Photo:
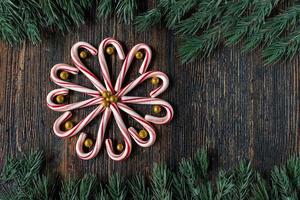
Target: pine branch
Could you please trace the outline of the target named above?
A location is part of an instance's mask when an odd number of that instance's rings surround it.
[[[287,174],[290,180],[293,187],[293,190],[298,191],[300,188],[300,158],[294,157],[293,157],[287,161],[286,168]]]
[[[82,200],[91,199],[93,193],[95,189],[96,179],[94,176],[84,176],[80,182],[79,187],[79,200]]]
[[[256,176],[256,183],[252,185],[252,197],[249,199],[254,200],[268,200],[270,199],[267,188],[265,180],[257,173]]]
[[[137,175],[133,177],[131,181],[129,181],[129,185],[133,199],[136,200],[151,200],[151,198],[150,191],[148,187],[146,187],[145,181],[143,176],[139,175]]]
[[[130,24],[132,22],[137,11],[137,4],[136,0],[121,0],[123,1],[118,1],[118,3],[116,7],[116,13],[118,18],[123,20],[125,24]]]
[[[245,45],[243,49],[245,51],[249,51],[255,49],[259,44],[268,45],[280,37],[285,30],[289,30],[294,28],[297,23],[300,19],[300,5],[295,5],[291,7],[288,10],[281,14],[271,18],[262,26],[258,32],[254,33],[248,37],[245,41]]]
[[[161,19],[161,12],[159,8],[155,8],[153,9],[148,11],[136,17],[135,20],[134,24],[136,25],[138,31],[145,31],[147,30],[151,27],[159,23]]]
[[[233,195],[234,189],[234,185],[232,180],[233,178],[233,176],[231,175],[227,176],[225,172],[221,170],[218,175],[218,176],[216,180],[216,188],[217,186],[216,194],[214,199],[216,200],[220,200],[227,199],[231,196]]]
[[[278,3],[279,0],[266,0],[262,1],[260,0],[256,0],[254,4],[254,8],[253,12],[249,15],[238,20],[237,24],[235,25],[230,29],[224,33],[224,35],[226,39],[226,44],[227,46],[236,44],[237,43],[243,39],[243,38],[258,32],[261,26],[265,21],[265,18],[270,15],[270,14],[273,9]]]
[[[263,57],[265,61],[265,65],[268,65],[276,63],[281,60],[281,59],[285,61],[287,60],[291,60],[296,53],[300,50],[300,26],[299,26],[292,32],[287,36],[279,39],[278,40],[273,42],[267,47],[263,50]]]
[[[63,200],[77,200],[78,192],[78,186],[79,182],[71,179],[70,178],[65,182],[63,182],[61,188],[61,192],[59,194],[60,199]]]
[[[103,17],[107,18],[108,16],[112,14],[113,11],[115,6],[114,4],[114,0],[99,0],[98,6],[96,11],[97,15],[98,18]]]
[[[223,10],[224,6],[221,5],[225,2],[222,0],[204,0],[202,1],[201,1],[196,12],[195,12],[188,18],[181,21],[176,27],[177,32],[175,33],[182,35],[195,35],[199,30],[210,26],[215,20],[219,19],[222,15]]]
[[[192,62],[199,54],[202,57],[208,57],[218,45],[223,37],[223,33],[230,29],[236,22],[238,18],[244,14],[247,9],[251,6],[253,2],[249,0],[242,0],[240,1],[235,1],[231,3],[227,3],[224,13],[224,17],[223,17],[217,22],[215,26],[207,30],[200,36],[184,36],[182,44],[179,49],[179,54],[181,58],[182,63]]]
[[[155,165],[152,172],[152,181],[151,186],[152,184],[153,198],[155,200],[171,200],[172,198],[172,191],[170,190],[172,186],[172,174],[169,170],[165,165],[159,165],[161,166]]]
[[[197,5],[200,1],[201,0],[179,0],[181,1],[176,1],[172,4],[170,5],[169,10],[166,14],[166,27],[170,29],[173,29],[183,17]]]
[[[108,192],[112,200],[125,200],[127,195],[127,188],[124,179],[118,174],[114,174],[109,180],[109,182],[107,186]]]
[[[95,198],[93,199],[102,200],[109,200],[109,196],[105,188],[104,189],[100,183],[97,191],[96,189],[96,192],[94,196]]]

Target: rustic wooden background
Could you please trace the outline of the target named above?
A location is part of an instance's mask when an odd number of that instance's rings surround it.
[[[92,21],[71,33],[64,36],[49,31],[43,34],[43,42],[35,46],[28,42],[12,48],[0,41],[0,145],[0,167],[6,155],[17,154],[39,149],[46,151],[46,166],[49,173],[58,173],[64,177],[69,176],[81,176],[86,173],[96,173],[104,180],[115,171],[128,176],[137,172],[148,174],[155,162],[163,162],[173,167],[184,157],[191,157],[197,149],[208,146],[212,161],[212,169],[216,170],[221,167],[229,168],[237,164],[240,160],[247,159],[251,160],[254,166],[263,172],[284,161],[291,155],[298,154],[300,149],[299,123],[299,69],[300,55],[296,56],[291,62],[283,63],[270,67],[263,67],[260,50],[250,54],[242,54],[239,47],[231,48],[220,47],[210,59],[199,60],[190,64],[182,65],[176,55],[176,40],[172,33],[158,27],[146,33],[138,33],[130,26],[119,24],[116,18],[99,22]],[[55,136],[52,130],[53,121],[61,114],[46,108],[46,96],[49,91],[58,87],[51,82],[49,78],[50,69],[54,64],[63,62],[71,64],[70,49],[73,44],[78,41],[86,41],[97,46],[103,38],[112,36],[122,42],[127,51],[137,43],[144,42],[152,47],[154,54],[151,69],[158,69],[168,74],[171,81],[170,87],[161,97],[169,102],[174,106],[175,116],[172,122],[168,125],[157,126],[158,139],[152,148],[141,148],[134,144],[133,152],[128,160],[121,162],[115,162],[109,159],[104,147],[95,159],[88,161],[82,161],[75,154],[76,137],[69,139],[62,139]],[[99,118],[84,130],[95,138]],[[116,75],[120,68],[121,62],[113,56],[111,61],[113,74]],[[78,121],[88,114],[91,109],[83,109],[76,113],[73,119]],[[149,83],[132,93],[136,95],[146,94],[151,89]],[[99,68],[96,60],[89,58],[88,62],[91,70],[99,74]],[[113,123],[107,135],[118,140],[118,130]],[[86,85],[90,84],[81,74],[71,80]],[[138,62],[130,73],[130,80],[137,76]],[[136,107],[143,113],[148,112],[150,108]],[[84,98],[73,94],[71,99],[76,100]]]

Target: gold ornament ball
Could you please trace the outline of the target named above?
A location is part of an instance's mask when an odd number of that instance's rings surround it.
[[[160,113],[161,111],[161,106],[157,105],[153,106],[153,112],[156,113]]]
[[[140,130],[139,132],[139,136],[141,139],[145,139],[148,135],[148,132],[147,131],[143,129],[144,130]]]
[[[110,102],[117,102],[118,100],[118,99],[115,95],[111,95],[113,96],[110,96]]]
[[[62,71],[60,74],[60,78],[63,80],[67,80],[69,76],[69,73],[65,71]]]
[[[84,50],[80,52],[80,58],[85,59],[89,56],[88,55],[87,51]]]
[[[62,103],[64,102],[64,96],[62,95],[57,95],[59,96],[55,96],[57,97],[55,98],[57,103],[61,104]]]
[[[135,54],[135,57],[138,59],[142,59],[143,57],[143,53],[139,51]]]
[[[105,101],[110,102],[110,97],[106,97],[108,98],[105,98]]]
[[[107,108],[108,106],[109,108],[110,103],[107,101],[105,99],[102,103],[102,106]]]
[[[84,146],[88,148],[92,147],[93,145],[93,140],[89,138],[87,138],[84,142]]]
[[[110,55],[114,54],[114,48],[112,47],[108,47],[106,48],[106,52],[109,56]]]
[[[152,85],[157,85],[159,82],[160,81],[158,77],[152,77],[151,82]]]
[[[64,126],[66,130],[69,130],[73,128],[73,122],[72,121],[69,121],[65,122]]]
[[[102,97],[105,98],[109,97],[110,95],[111,94],[107,91],[105,91],[102,93]]]
[[[117,144],[117,149],[119,152],[123,151],[124,147],[125,146],[121,143]]]

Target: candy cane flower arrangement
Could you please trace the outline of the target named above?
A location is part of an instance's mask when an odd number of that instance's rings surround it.
[[[79,42],[74,45],[71,50],[71,56],[74,66],[63,64],[57,64],[51,69],[50,78],[54,83],[63,88],[55,89],[47,95],[47,104],[49,108],[55,111],[64,113],[54,122],[53,130],[56,135],[63,138],[68,138],[80,133],[79,137],[76,144],[76,152],[81,159],[86,160],[94,158],[100,152],[104,139],[107,152],[111,159],[118,161],[128,158],[132,149],[132,138],[140,147],[148,147],[154,144],[156,137],[156,132],[152,124],[165,124],[171,121],[173,117],[173,108],[169,103],[157,97],[168,88],[169,82],[167,75],[159,71],[147,71],[151,59],[152,53],[148,45],[142,43],[134,46],[129,52],[126,57],[121,45],[117,40],[110,38],[106,38],[100,44],[98,50],[91,45],[85,42]],[[124,60],[122,67],[114,85],[113,85],[106,60],[105,54],[111,55],[117,53],[119,59]],[[114,118],[119,129],[124,142],[118,144],[114,150],[111,138],[105,139],[105,131],[110,118]],[[151,97],[126,96],[131,90],[148,79],[151,79],[151,83],[157,87],[149,93]],[[104,84],[83,64],[82,59],[87,58],[88,54],[94,56],[98,56],[101,72],[104,80]],[[95,142],[84,133],[80,131],[93,120],[99,113],[102,113],[97,135]],[[153,105],[153,113],[160,113],[163,107],[165,111],[165,116],[155,116],[147,114],[143,117],[128,106],[131,104],[136,104]],[[123,85],[124,80],[130,66],[134,59],[143,60],[139,70],[140,75],[134,80],[126,85]],[[75,125],[70,119],[72,115],[71,110],[84,108],[95,105],[95,109]],[[69,75],[75,75],[80,72],[85,75],[92,83],[95,89],[91,89],[68,81]],[[69,90],[87,94],[91,98],[75,103],[65,103],[65,96],[69,94]],[[134,127],[127,128],[122,118],[121,111],[129,116],[144,128],[138,132]]]

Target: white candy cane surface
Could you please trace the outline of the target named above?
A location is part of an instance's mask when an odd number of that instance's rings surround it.
[[[76,152],[80,159],[87,160],[96,157],[100,151],[105,140],[106,150],[110,158],[116,161],[120,161],[129,157],[132,150],[132,138],[135,143],[142,147],[148,147],[154,144],[156,139],[156,132],[152,124],[164,124],[171,121],[174,114],[172,106],[167,102],[156,97],[165,91],[169,85],[169,80],[167,75],[159,71],[147,71],[152,57],[152,52],[148,45],[142,43],[134,46],[125,57],[123,49],[120,43],[116,40],[112,38],[106,38],[100,44],[98,50],[91,45],[85,42],[79,42],[74,45],[71,50],[71,56],[74,66],[66,64],[58,64],[53,67],[50,74],[50,78],[54,83],[62,88],[52,90],[47,96],[47,104],[50,109],[59,112],[64,112],[54,123],[53,130],[56,135],[63,138],[73,136],[80,133],[79,137],[76,144]],[[119,59],[124,61],[115,83],[112,82],[105,56],[106,48],[112,45]],[[139,85],[149,79],[154,77],[159,78],[161,84],[149,93],[149,97],[139,97],[125,96]],[[92,73],[84,64],[79,55],[79,50],[85,50],[93,56],[98,56],[99,63],[104,82],[104,86],[101,82],[98,76]],[[112,139],[105,137],[106,129],[111,117],[114,118],[119,129],[124,147],[121,152],[115,152]],[[88,138],[88,134],[81,132],[97,115],[102,115],[100,122],[96,139],[93,146],[89,148],[84,148],[84,141]],[[128,104],[160,105],[165,111],[165,116],[155,116],[147,114],[143,117],[131,108]],[[123,83],[129,68],[137,52],[143,52],[143,59],[139,68],[140,75],[134,80],[124,87]],[[96,88],[92,89],[59,78],[59,72],[65,71],[75,76],[80,72],[86,76]],[[63,130],[64,123],[72,117],[72,110],[85,108],[90,106],[95,106],[94,110],[68,130]],[[55,102],[55,98],[59,95],[67,97],[69,94],[69,90],[86,94],[91,97],[85,100],[73,103],[64,102],[60,104]],[[133,127],[127,127],[122,118],[122,114],[128,115],[145,129],[148,134],[147,138],[143,139],[139,136],[138,131]],[[107,102],[102,96],[102,93],[107,91],[111,95],[117,96],[117,102],[111,101]]]

